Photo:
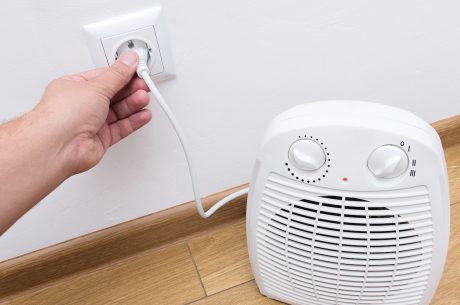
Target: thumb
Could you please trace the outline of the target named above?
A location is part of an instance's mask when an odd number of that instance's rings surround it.
[[[136,71],[139,59],[137,53],[129,51],[122,54],[113,65],[104,72],[97,77],[92,80],[94,84],[100,91],[104,95],[109,99],[113,98],[113,96],[130,82],[133,76]]]

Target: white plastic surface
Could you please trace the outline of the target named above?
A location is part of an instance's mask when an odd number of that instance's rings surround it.
[[[154,81],[161,81],[174,77],[174,72],[173,63],[164,22],[161,12],[161,7],[155,7],[137,12],[120,16],[110,19],[84,26],[85,37],[93,59],[95,66],[100,67],[106,67],[112,64],[117,56],[117,50],[123,42],[132,39],[138,39],[144,41],[148,44],[156,58],[153,66],[150,67],[151,75]]]
[[[312,171],[317,170],[322,167],[326,160],[324,151],[319,144],[312,140],[299,140],[293,143],[289,151],[289,159],[293,162],[295,166],[303,170]]]
[[[380,178],[389,179],[398,177],[407,171],[409,161],[407,155],[404,150],[399,147],[392,145],[385,145],[376,149],[370,156],[368,161],[368,165],[369,169],[375,176]]]
[[[150,75],[152,76],[156,75],[160,75],[164,72],[164,68],[162,58],[159,49],[158,41],[157,40],[154,27],[152,25],[147,27],[143,28],[122,34],[104,38],[101,40],[104,49],[106,53],[108,64],[111,65],[115,62],[116,58],[121,55],[117,52],[122,44],[129,40],[141,40],[143,43],[144,41],[151,51],[152,56],[153,60],[151,65],[149,65]]]
[[[301,105],[287,110],[273,119],[267,130],[258,155],[251,180],[247,209],[247,237],[250,261],[258,287],[263,294],[288,304],[305,305],[368,304],[429,304],[439,282],[446,258],[449,233],[450,207],[446,167],[441,143],[438,135],[431,126],[409,112],[380,104],[350,101],[328,101]],[[298,165],[317,158],[310,147],[294,158],[292,147],[313,140],[326,154],[325,163],[315,171],[300,170]]]

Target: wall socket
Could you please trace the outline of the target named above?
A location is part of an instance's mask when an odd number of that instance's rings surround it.
[[[83,27],[88,46],[92,55],[93,60],[96,67],[106,67],[112,65],[118,56],[116,52],[120,45],[128,40],[140,40],[146,42],[151,49],[151,53],[155,56],[155,60],[150,68],[152,79],[157,82],[174,77],[174,69],[170,49],[169,42],[166,34],[165,23],[162,17],[162,12],[161,7],[155,7],[136,12],[120,16],[99,22],[87,25]]]

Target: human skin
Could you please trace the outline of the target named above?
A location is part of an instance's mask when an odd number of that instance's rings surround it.
[[[95,166],[102,158],[108,148],[151,121],[152,114],[146,107],[149,102],[148,88],[142,79],[134,76],[139,61],[135,52],[125,52],[111,68],[97,69],[62,77],[51,82],[46,88],[42,98],[32,111],[0,126],[0,236],[24,214],[65,180],[73,175],[86,171]]]

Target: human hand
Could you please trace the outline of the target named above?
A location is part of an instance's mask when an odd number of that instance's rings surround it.
[[[69,76],[62,77],[51,82],[46,89],[42,98],[31,114],[52,122],[52,127],[58,129],[58,143],[63,160],[66,160],[69,176],[90,169],[99,162],[108,148],[133,132],[146,124],[151,120],[152,114],[146,107],[149,102],[148,88],[142,79],[133,76],[139,60],[135,52],[126,52],[109,68],[96,69]]]

